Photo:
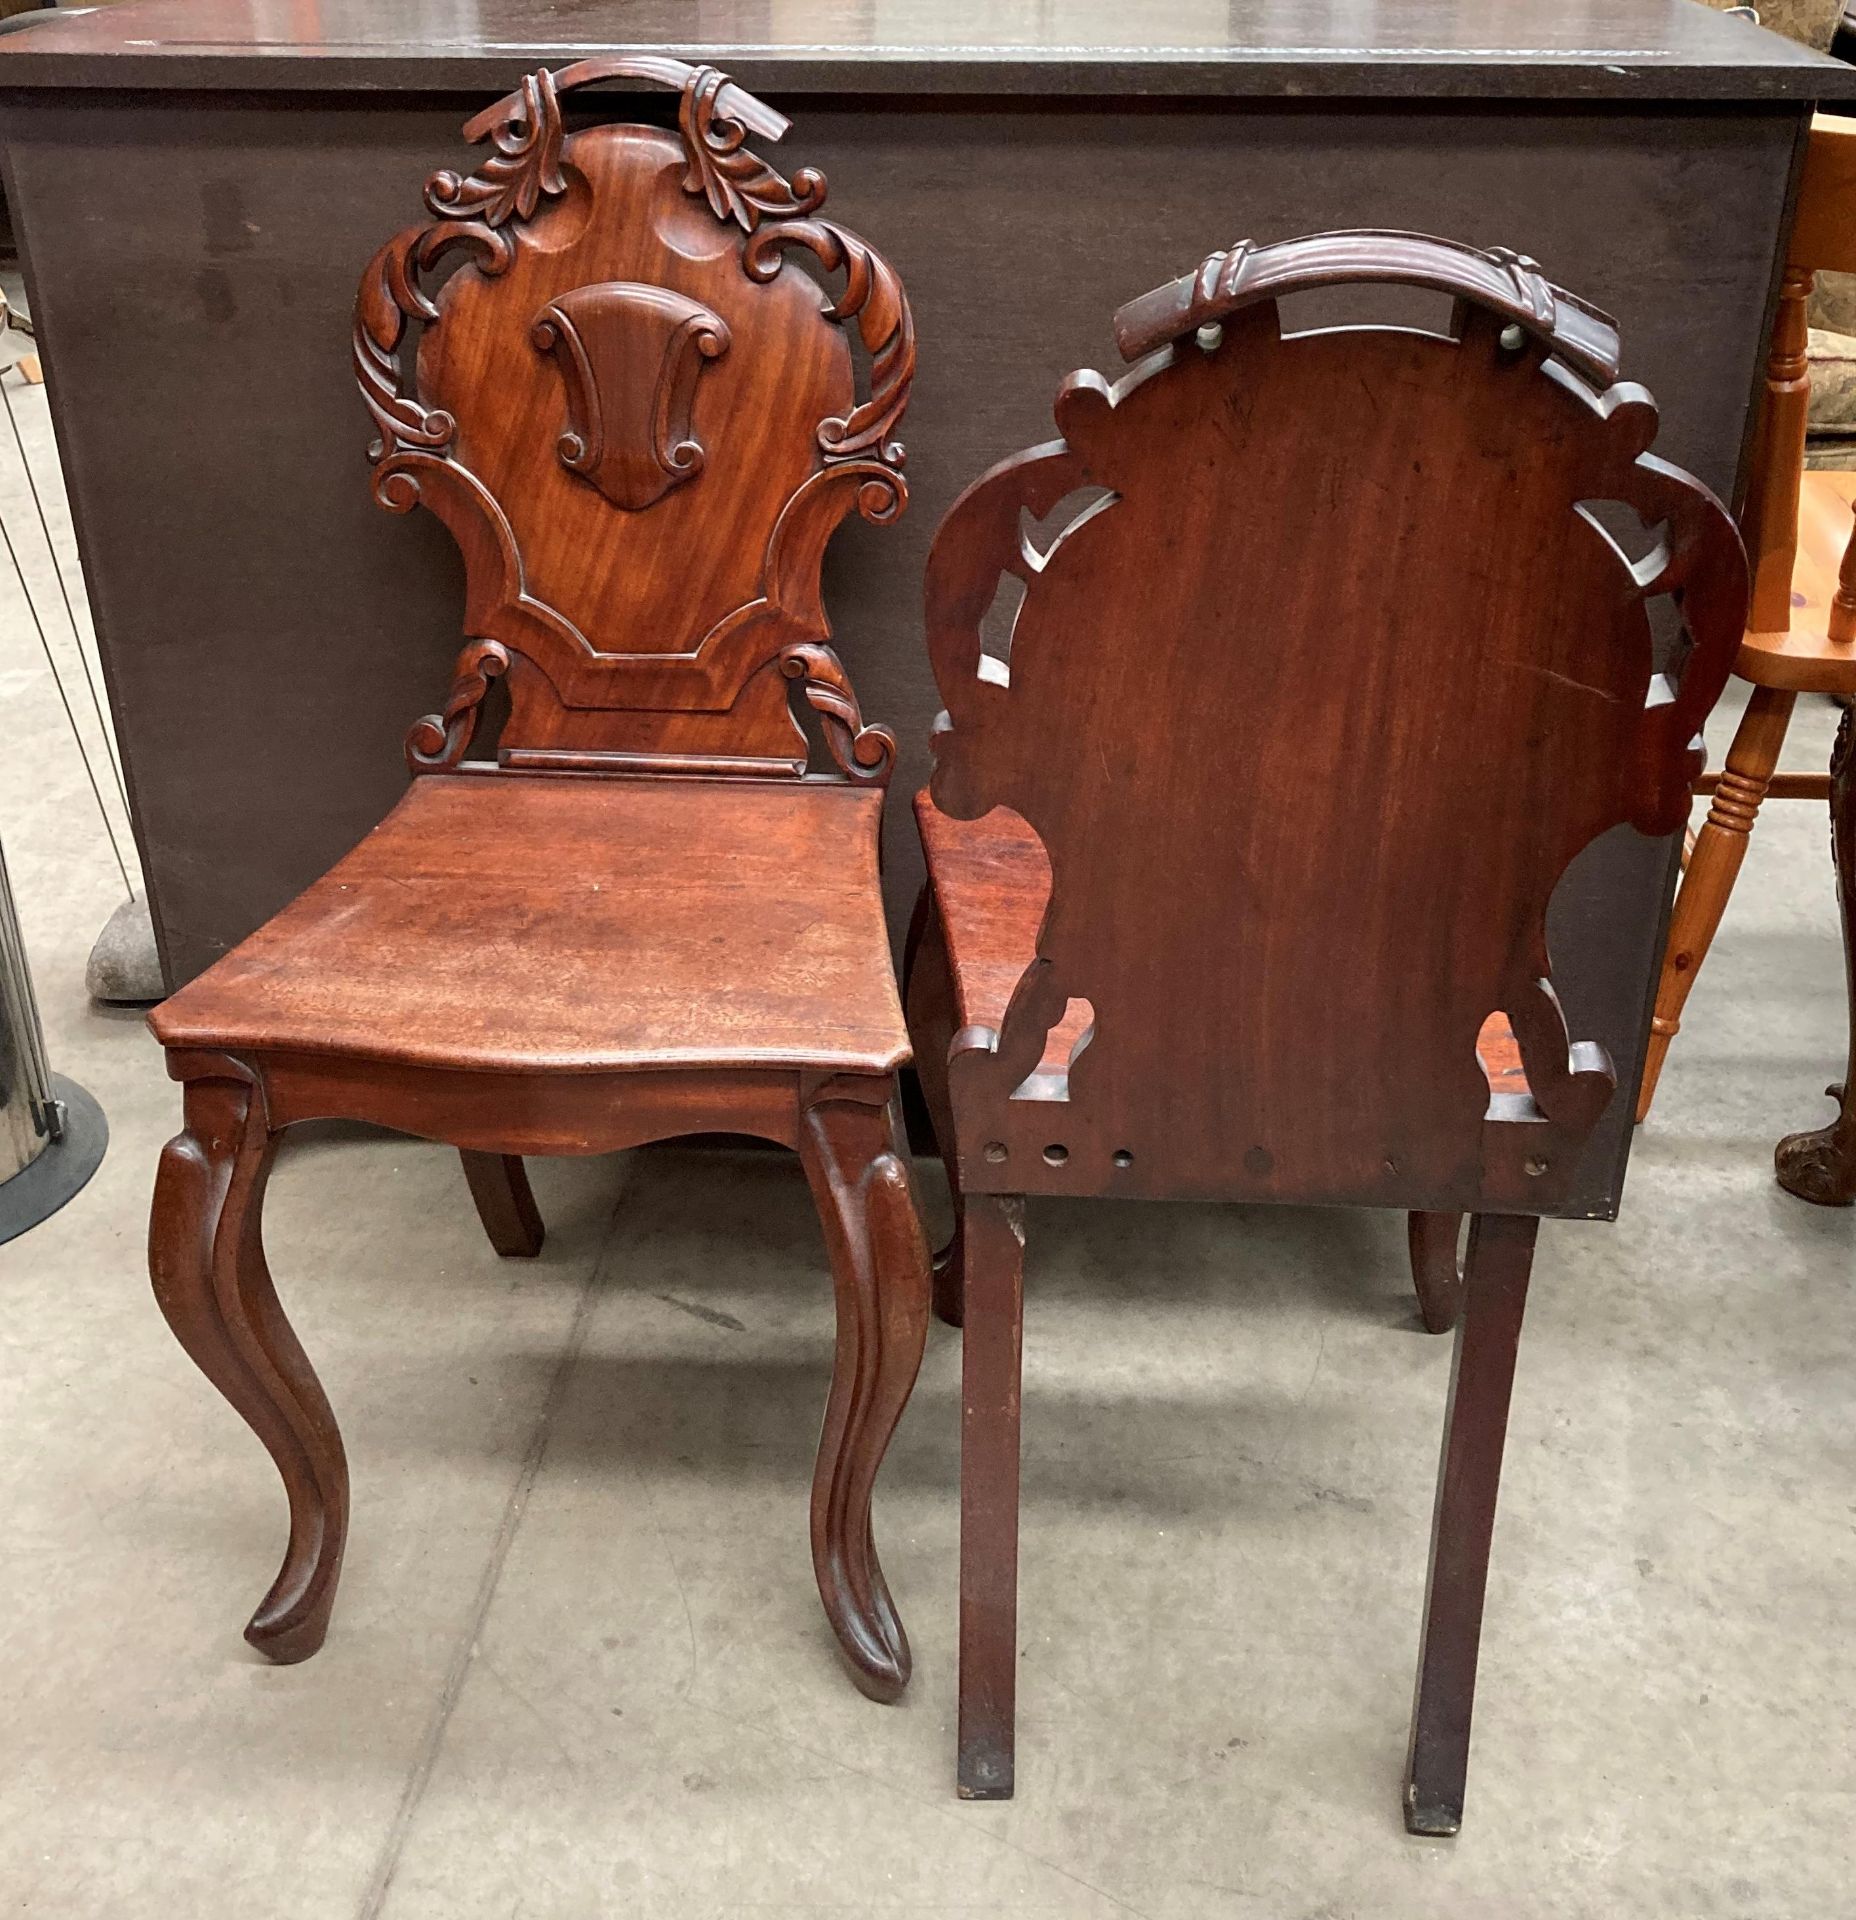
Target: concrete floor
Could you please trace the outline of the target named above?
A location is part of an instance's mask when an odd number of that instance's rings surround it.
[[[665,1151],[536,1169],[551,1241],[536,1265],[501,1264],[481,1237],[452,1154],[414,1141],[325,1136],[285,1149],[268,1213],[272,1267],[345,1426],[357,1507],[332,1638],[308,1665],[270,1669],[239,1638],[282,1548],[283,1500],[267,1459],[166,1333],[145,1283],[142,1234],[153,1166],[179,1106],[140,1020],[85,1003],[84,955],[122,889],[24,606],[0,580],[0,817],[55,1064],[104,1098],[114,1140],[93,1186],[56,1219],[0,1251],[0,1442],[7,1520],[0,1552],[0,1914],[318,1920],[863,1915],[1433,1920],[1434,1916],[1834,1917],[1856,1901],[1856,1667],[1849,1624],[1856,1585],[1856,1216],[1807,1209],[1772,1185],[1773,1139],[1819,1115],[1846,1033],[1824,823],[1815,806],[1771,808],[1634,1162],[1623,1221],[1543,1233],[1495,1551],[1467,1828],[1454,1844],[1407,1839],[1397,1801],[1448,1347],[1416,1329],[1397,1217],[1200,1207],[1039,1206],[1031,1214],[1019,1790],[1011,1805],[961,1805],[952,1793],[958,1340],[940,1328],[878,1493],[879,1540],[918,1655],[906,1704],[875,1708],[843,1679],[814,1597],[805,1542],[806,1486],[831,1337],[825,1261],[798,1168],[782,1156]],[[31,566],[36,531],[0,421],[0,508]],[[42,391],[12,391],[41,482],[56,491]],[[1831,713],[1801,714],[1792,762],[1822,765]]]

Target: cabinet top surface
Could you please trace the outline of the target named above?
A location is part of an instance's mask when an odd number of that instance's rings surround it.
[[[522,0],[124,0],[78,18],[48,21],[0,36],[0,88],[225,88],[435,91],[507,87],[523,70],[609,51],[659,52],[716,65],[761,91],[1103,96],[1136,94],[1304,97],[1798,100],[1856,98],[1856,70],[1690,0],[882,0]]]

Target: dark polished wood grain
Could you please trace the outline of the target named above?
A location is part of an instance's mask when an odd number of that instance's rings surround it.
[[[970,1249],[971,1292],[963,1294],[963,1315],[971,1307],[963,1337],[959,1698],[957,1741],[957,1787],[963,1799],[1010,1799],[1014,1788],[1023,1268],[1026,1218],[1023,1199],[985,1194],[963,1208],[962,1246]]]
[[[387,10],[360,0],[329,0],[284,22],[268,0],[132,0],[103,19],[50,24],[31,34],[33,84],[63,85],[107,59],[113,85],[162,87],[500,85],[512,68],[626,47],[677,46],[760,87],[949,93],[1226,91],[1245,95],[1518,95],[1580,98],[1849,97],[1856,85],[1827,58],[1682,0],[1605,0],[1601,6],[1546,0],[1375,0],[1367,6],[1310,0],[1287,11],[1260,5],[1198,12],[1166,0],[1049,0],[1035,8],[988,5],[982,0],[894,0],[877,12],[852,0],[809,0],[772,10],[748,0],[690,8],[665,0],[481,0],[466,17],[439,0],[410,0]]]
[[[1745,567],[1719,503],[1651,454],[1656,413],[1641,389],[1594,389],[1551,349],[1565,321],[1533,269],[1510,266],[1518,296],[1552,317],[1523,328],[1508,307],[1465,298],[1461,338],[1391,328],[1279,335],[1275,302],[1247,285],[1179,313],[1187,334],[1222,320],[1220,344],[1163,349],[1113,388],[1089,372],[1071,377],[1056,403],[1061,439],[1003,462],[958,501],[937,535],[927,579],[929,649],[948,716],[936,738],[935,809],[958,820],[1010,806],[1036,831],[1058,878],[1037,947],[996,1029],[969,1025],[948,1059],[955,1106],[988,1115],[993,1155],[959,1141],[965,1189],[1338,1200],[1432,1210],[1557,1211],[1615,1080],[1610,1064],[1561,1013],[1546,947],[1545,914],[1558,879],[1589,843],[1619,824],[1661,838],[1683,820],[1699,735],[1738,641]],[[1520,1047],[1530,1096],[1493,1095],[1476,1043],[1490,1013],[1504,1013]],[[1078,1000],[1094,1010],[1062,1091],[1035,1085],[1050,1033]],[[1639,581],[1596,510],[1614,501],[1667,539]],[[1648,605],[1667,595],[1695,643],[1678,679],[1656,672]],[[984,652],[981,621],[1007,575],[1026,586],[1004,662]],[[1195,635],[1190,672],[1154,644],[1128,645],[1127,633]],[[1436,242],[1381,239],[1387,263],[1449,254]],[[1326,277],[1333,239],[1306,243],[1309,275]],[[1191,989],[1158,993],[1155,981],[1190,963]],[[1523,750],[1550,737],[1551,763]],[[957,966],[966,930],[947,928]]]
[[[455,1145],[486,1234],[501,1255],[535,1256],[545,1239],[522,1156],[603,1153],[693,1131],[756,1134],[797,1151],[817,1202],[834,1277],[838,1341],[812,1496],[812,1555],[822,1603],[860,1688],[892,1700],[909,1680],[909,1647],[874,1552],[872,1485],[922,1356],[930,1267],[895,1117],[908,1045],[887,946],[878,871],[879,826],[895,738],[866,721],[830,639],[819,580],[827,538],[848,512],[885,524],[906,501],[896,428],[914,369],[913,329],[899,280],[873,248],[820,215],[827,184],[813,171],[785,180],[746,143],[783,133],[786,121],[716,72],[666,60],[617,58],[534,75],[466,128],[491,151],[475,173],[435,172],[424,192],[428,218],[387,242],[367,268],[354,314],[354,371],[375,426],[373,493],[389,510],[432,509],[464,557],[466,640],[443,708],[414,722],[405,745],[413,786],[359,847],[150,1017],[185,1094],[186,1127],[163,1155],[149,1242],[156,1294],[177,1336],[271,1451],[290,1500],[287,1557],[246,1634],[274,1659],[305,1659],[325,1638],[345,1539],[349,1481],[332,1413],[271,1291],[259,1226],[264,1179],[283,1130],[311,1118],[362,1120]],[[675,93],[678,129],[566,125],[560,95],[616,73]],[[844,282],[828,303],[794,251]],[[845,329],[861,335],[869,377],[857,379]]]
[[[205,1055],[187,1063],[183,1130],[161,1154],[151,1217],[149,1259],[156,1299],[179,1342],[265,1444],[285,1485],[289,1511],[288,1541],[282,1566],[245,1629],[250,1643],[282,1664],[301,1660],[318,1650],[325,1636],[345,1546],[349,1501],[346,1459],[332,1409],[277,1300],[262,1246],[261,1207],[278,1137],[267,1121],[262,1080],[251,1063],[223,1055]]]
[[[1747,563],[1728,513],[1696,480],[1654,453],[1657,411],[1643,388],[1619,383],[1616,328],[1521,257],[1405,234],[1351,232],[1225,251],[1117,314],[1126,375],[1071,374],[1055,402],[1059,438],[1006,458],[964,492],[937,529],[925,584],[928,644],[942,701],[931,790],[917,799],[929,883],[911,943],[908,1002],[923,1084],[953,1179],[957,1222],[939,1293],[967,1343],[960,1786],[973,1796],[1011,1793],[1013,1615],[1022,1195],[1367,1204],[1407,1209],[1426,1324],[1458,1327],[1458,1384],[1446,1447],[1407,1817],[1416,1832],[1455,1830],[1502,1426],[1536,1217],[1569,1211],[1579,1157],[1617,1091],[1612,1064],[1556,990],[1547,914],[1564,873],[1602,835],[1674,836],[1701,760],[1698,729],[1723,687],[1745,618]],[[1290,298],[1392,286],[1437,299],[1405,325],[1291,323]],[[1454,1252],[1459,1215],[1474,1216],[1464,1268]],[[1652,612],[1683,636],[1659,650]]]
[[[889,1075],[908,1056],[877,887],[877,837],[883,796],[836,781],[589,779],[538,774],[423,775],[381,827],[271,922],[155,1012],[156,1032],[169,1047],[256,1046],[494,1072],[758,1066]],[[378,954],[419,953],[417,969],[381,966]]]

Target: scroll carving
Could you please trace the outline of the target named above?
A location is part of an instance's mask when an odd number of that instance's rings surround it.
[[[818,658],[790,671],[823,719],[830,748],[849,778],[884,778],[894,751],[883,730],[864,727],[827,640],[818,574],[827,539],[849,511],[886,523],[907,501],[898,429],[916,362],[913,324],[898,276],[873,247],[819,215],[828,191],[822,174],[803,168],[788,181],[747,145],[785,133],[786,119],[713,69],[656,56],[614,54],[531,75],[463,129],[491,150],[473,173],[436,172],[424,189],[428,221],[400,232],[369,263],[357,301],[353,341],[355,376],[378,433],[370,449],[375,499],[394,512],[424,505],[443,521],[466,555],[466,630],[485,638],[465,649],[446,708],[415,723],[406,748],[415,769],[453,767],[468,749],[488,681],[519,661],[511,717],[546,745],[579,752],[601,733],[600,713],[641,716],[612,728],[631,752],[659,715],[713,715],[713,725],[676,724],[679,747],[699,730],[753,742],[717,750],[758,760],[784,758],[771,735],[791,725],[787,705],[758,674],[785,646],[817,646]],[[457,419],[420,390],[421,361],[467,392],[475,348],[418,337],[440,327],[458,291],[439,284],[463,255],[465,272],[493,280],[511,274],[532,294],[519,323],[559,373],[565,402],[554,453],[566,471],[622,512],[641,512],[727,457],[705,409],[705,370],[724,357],[750,355],[749,312],[717,277],[730,254],[705,250],[686,294],[655,284],[650,254],[617,247],[607,268],[593,239],[556,281],[547,262],[583,248],[569,220],[542,224],[569,192],[599,196],[632,168],[659,198],[646,222],[675,214],[678,188],[730,230],[742,280],[760,287],[778,279],[792,249],[810,257],[783,282],[831,279],[819,325],[858,330],[869,378],[846,396],[838,345],[817,353],[807,371],[820,404],[797,415],[814,439],[810,470],[761,501],[731,469],[732,511],[764,546],[759,580],[733,608],[701,602],[687,641],[616,647],[573,607],[550,604],[548,559],[524,558],[513,501],[499,501],[491,463],[462,456]],[[612,78],[674,89],[683,168],[665,167],[661,132],[618,146],[599,127],[568,133],[561,102],[572,89]],[[811,303],[786,292],[766,303],[772,333],[813,324]],[[490,414],[481,426],[487,445],[508,427]]]
[[[809,250],[828,272],[844,271],[847,286],[829,311],[839,323],[855,320],[871,359],[870,396],[845,417],[826,419],[818,429],[818,442],[829,460],[873,457],[892,467],[902,468],[906,457],[903,445],[889,437],[907,404],[915,366],[916,352],[912,316],[898,278],[886,259],[860,239],[827,220],[785,221],[756,231],[743,249],[745,270],[758,281],[770,280],[779,269],[784,248],[796,246]]]
[[[405,744],[409,770],[414,773],[452,770],[462,761],[474,735],[479,712],[491,681],[506,674],[510,663],[507,649],[494,639],[469,642],[457,660],[452,689],[441,713],[422,716],[409,729]]]
[[[510,228],[532,218],[542,203],[565,192],[570,144],[562,123],[559,93],[600,78],[627,76],[680,87],[679,127],[688,163],[684,190],[704,198],[718,219],[733,221],[749,236],[742,263],[754,279],[772,279],[786,245],[804,246],[829,270],[846,272],[846,290],[829,311],[833,321],[856,321],[872,360],[871,396],[846,417],[822,421],[817,434],[827,457],[847,460],[869,454],[894,467],[903,464],[903,448],[889,437],[906,404],[915,362],[913,321],[893,268],[871,246],[832,223],[809,218],[826,200],[827,180],[815,169],[801,169],[790,183],[744,144],[751,125],[777,138],[787,123],[714,69],[650,58],[583,62],[556,75],[542,69],[466,126],[467,138],[491,141],[495,150],[478,172],[466,177],[442,170],[428,180],[424,196],[435,222],[400,232],[370,262],[357,303],[353,348],[356,378],[381,435],[369,455],[378,465],[403,452],[444,454],[456,429],[448,414],[423,407],[405,381],[400,355],[409,322],[436,323],[439,312],[420,280],[454,248],[469,249],[480,272],[492,276],[505,272],[514,254]],[[403,511],[416,500],[416,489],[389,489],[382,474],[375,485],[382,504]]]
[[[778,656],[779,669],[786,679],[797,681],[809,706],[820,715],[833,760],[846,776],[856,783],[886,787],[893,769],[897,745],[893,731],[880,725],[867,726],[845,670],[834,649],[825,644],[805,642],[786,646]]]
[[[480,272],[494,277],[508,270],[514,246],[504,229],[513,221],[531,219],[543,200],[565,192],[562,158],[565,136],[553,74],[543,69],[525,78],[518,93],[466,127],[468,138],[491,138],[495,150],[479,172],[463,178],[446,169],[431,175],[424,195],[434,223],[403,230],[379,251],[367,269],[357,301],[353,346],[356,378],[380,434],[368,457],[378,464],[401,452],[445,453],[455,435],[455,421],[444,411],[425,408],[407,386],[399,357],[409,322],[435,323],[440,315],[420,279],[452,250],[468,250]],[[402,512],[416,500],[416,488],[390,490],[384,473],[377,478],[376,495],[383,505]]]
[[[704,365],[726,351],[731,337],[726,324],[710,310],[668,289],[627,282],[581,287],[549,304],[532,324],[534,346],[556,357],[567,389],[568,427],[557,444],[561,463],[622,510],[643,509],[700,472],[706,455],[693,434],[691,415],[698,377]]]

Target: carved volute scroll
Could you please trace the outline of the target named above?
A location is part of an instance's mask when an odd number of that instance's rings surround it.
[[[802,773],[807,752],[793,697],[823,713],[834,759],[842,742],[809,674],[788,672],[794,647],[832,656],[819,582],[825,544],[849,512],[884,524],[907,503],[897,424],[907,403],[916,350],[907,301],[893,268],[862,240],[821,216],[827,184],[811,169],[786,180],[746,143],[783,135],[786,120],[715,71],[661,58],[618,56],[533,75],[464,129],[493,150],[475,174],[435,173],[425,188],[430,221],[396,235],[370,263],[357,301],[354,367],[376,427],[374,493],[393,511],[424,505],[443,518],[466,557],[465,653],[446,709],[417,723],[407,745],[414,769],[459,763],[468,752],[498,648],[511,708],[497,747],[507,766]],[[567,131],[560,96],[603,79],[670,87],[680,94],[676,133],[615,121]],[[860,394],[846,329],[855,326],[870,370]],[[846,772],[869,778],[876,734],[863,741]]]
[[[1746,562],[1728,515],[1700,484],[1650,453],[1656,411],[1642,388],[1614,384],[1617,336],[1603,316],[1548,284],[1530,262],[1405,235],[1345,234],[1227,253],[1117,316],[1124,348],[1147,355],[1118,383],[1072,374],[1055,404],[1060,439],[1005,460],[956,501],[936,536],[927,573],[927,636],[945,710],[935,736],[934,804],[957,820],[1014,808],[1043,839],[1053,879],[1037,950],[998,1024],[957,1034],[947,1070],[989,1153],[960,1168],[969,1191],[1108,1191],[1551,1212],[1615,1086],[1603,1049],[1571,1038],[1552,985],[1544,925],[1554,887],[1579,851],[1620,823],[1662,837],[1685,821],[1701,723],[1724,683],[1745,618]],[[1359,281],[1395,281],[1453,296],[1448,328],[1354,326],[1284,335],[1276,296]],[[1475,1051],[1484,1020],[1499,1010],[1517,1036],[1529,1091],[1492,1093]],[[1044,1040],[1070,1006],[1088,1001],[1094,1029],[1052,1091]],[[1005,574],[1026,586],[1006,648],[985,651],[980,627]],[[1685,635],[1659,664],[1647,607],[1667,595]]]

